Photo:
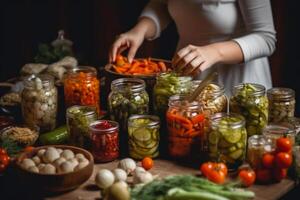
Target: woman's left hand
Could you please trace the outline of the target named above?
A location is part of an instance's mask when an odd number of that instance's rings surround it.
[[[217,63],[220,62],[221,57],[220,53],[217,48],[213,45],[201,46],[188,45],[177,52],[172,61],[173,69],[174,67],[175,71],[180,72],[184,75],[194,75],[198,74]]]

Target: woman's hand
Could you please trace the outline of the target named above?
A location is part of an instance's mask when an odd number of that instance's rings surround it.
[[[144,36],[143,32],[133,29],[129,31],[118,36],[114,43],[113,44],[110,51],[109,60],[110,62],[114,62],[116,58],[117,55],[120,54],[127,49],[129,49],[128,55],[128,59],[130,63],[133,59],[135,55],[137,50],[141,45],[144,40]]]
[[[183,48],[177,52],[172,61],[173,66],[175,70],[180,72],[185,75],[189,75],[192,74],[194,75],[199,73],[205,70],[215,64],[219,62],[221,57],[219,52],[218,49],[213,46],[214,45],[201,46],[187,45],[189,46]]]

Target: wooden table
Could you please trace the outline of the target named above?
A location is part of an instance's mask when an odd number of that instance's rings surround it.
[[[94,181],[95,173],[100,169],[106,168],[107,169],[115,169],[118,163],[119,162],[115,161],[110,163],[104,164],[99,164],[95,165],[93,174],[87,182],[75,190],[58,196],[49,197],[44,199],[51,200],[100,200],[100,195],[99,191],[95,185]],[[249,189],[255,192],[256,196],[255,200],[274,200],[278,199],[291,190],[292,190],[295,185],[295,183],[291,180],[286,179],[277,184],[267,185],[255,185],[250,188]],[[181,166],[176,163],[170,161],[160,160],[155,160],[155,165],[153,169],[151,169],[151,173],[155,175],[158,174],[161,178],[169,175],[188,174],[196,174],[200,172],[196,169],[184,166]]]

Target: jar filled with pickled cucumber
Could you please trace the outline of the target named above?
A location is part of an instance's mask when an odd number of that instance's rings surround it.
[[[247,158],[247,161],[253,169],[258,169],[262,167],[262,158],[265,153],[271,153],[272,151],[272,141],[271,139],[266,137],[263,135],[254,135],[248,138]]]
[[[261,85],[257,84],[249,83],[244,83],[233,87],[233,95],[230,99],[230,112],[238,113],[244,116],[246,121],[246,126],[248,137],[261,134],[264,128],[268,122],[268,99],[265,94],[265,87]]]
[[[239,114],[233,113],[228,114],[226,113],[217,113],[210,118],[211,128],[210,132],[208,134],[208,146],[209,156],[212,160],[216,161],[220,161],[225,162],[229,169],[234,170],[238,168],[244,161],[246,154],[247,136],[247,132],[245,126],[245,120],[243,116]]]
[[[76,146],[87,149],[90,149],[91,145],[89,129],[89,125],[93,122],[97,120],[97,112],[96,107],[88,106],[80,106],[76,105],[68,108],[67,111],[66,118],[67,128],[69,136],[69,143],[74,146]]]
[[[75,105],[92,106],[96,107],[98,114],[100,114],[100,98],[99,94],[100,86],[99,80],[97,78],[97,71],[95,68],[86,66],[81,66],[81,67],[70,70],[66,75],[64,81],[64,92],[66,108]]]
[[[205,117],[201,103],[197,101],[189,102],[185,100],[185,96],[179,95],[175,95],[170,97],[169,103],[169,107],[166,114],[167,127],[168,131],[168,151],[171,158],[178,159],[183,159],[188,158],[188,160],[192,159],[197,159],[203,149],[203,146],[205,142],[204,131]]]
[[[293,117],[294,117],[295,109],[295,91],[289,88],[272,88],[267,91],[267,94],[269,102],[269,122],[281,122],[289,120],[287,119]]]
[[[120,153],[119,150],[119,125],[118,123],[114,121],[104,120],[98,120],[90,124],[89,129],[90,134],[92,143],[91,152],[96,162],[102,163],[103,162],[109,162],[114,160],[118,158]]]
[[[127,125],[128,119],[131,115],[136,114],[148,114],[149,108],[149,97],[145,89],[145,83],[142,79],[130,78],[120,78],[112,81],[111,86],[111,91],[108,98],[108,102],[109,112],[111,120],[116,121],[120,124],[121,131],[125,133],[127,132]]]
[[[135,159],[142,159],[147,156],[148,157],[156,158],[159,154],[159,148],[158,150],[160,138],[159,130],[160,126],[160,122],[158,117],[153,115],[133,115],[129,118],[128,123],[128,133],[129,153],[130,157],[131,157]]]
[[[293,146],[295,144],[296,132],[296,131],[295,127],[291,124],[283,122],[284,123],[271,123],[266,126],[263,131],[263,135],[270,139],[271,139],[273,151],[276,147],[276,140],[281,137],[285,136],[291,140]]]
[[[31,127],[38,127],[41,133],[53,130],[56,126],[57,104],[57,89],[54,84],[54,80],[53,77],[46,75],[32,75],[26,78],[24,82],[24,89],[22,92],[22,100],[21,104],[23,117],[25,124]]]
[[[178,76],[177,74],[173,73],[161,73],[157,78],[156,84],[155,84],[153,92],[154,102],[154,109],[157,114],[162,117],[163,121],[166,112],[168,108],[169,99],[172,95],[187,94],[189,93],[192,87],[192,78],[188,76]]]

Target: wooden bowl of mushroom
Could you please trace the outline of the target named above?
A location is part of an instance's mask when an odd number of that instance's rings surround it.
[[[50,145],[48,146],[43,146],[34,148],[31,152],[25,152],[20,155],[16,160],[16,166],[20,175],[20,180],[27,184],[32,184],[33,187],[47,192],[62,192],[72,190],[76,188],[85,182],[89,179],[93,172],[93,168],[94,164],[93,156],[87,151],[83,149],[77,147],[64,145]]]

